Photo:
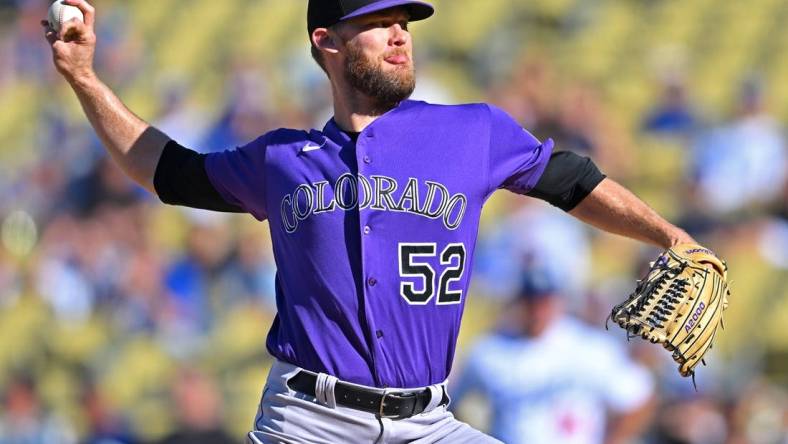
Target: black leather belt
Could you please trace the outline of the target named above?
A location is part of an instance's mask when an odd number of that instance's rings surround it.
[[[405,419],[423,412],[426,406],[430,403],[431,393],[429,389],[417,392],[388,392],[384,394],[379,392],[365,389],[338,381],[335,386],[334,390],[336,402],[340,405],[375,414],[382,418],[397,419]],[[317,378],[315,374],[301,371],[288,380],[287,384],[291,389],[305,394],[314,397]],[[444,388],[440,406],[448,404],[449,399]]]

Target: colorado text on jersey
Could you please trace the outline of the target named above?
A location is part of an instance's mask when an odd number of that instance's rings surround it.
[[[282,222],[287,233],[293,233],[297,230],[299,223],[314,215],[334,211],[338,209],[348,211],[353,209],[404,212],[433,219],[441,219],[445,227],[450,230],[456,229],[461,223],[467,207],[468,199],[464,194],[459,193],[452,195],[444,184],[425,179],[426,193],[423,201],[420,197],[419,180],[415,178],[409,178],[405,187],[401,189],[395,178],[381,175],[371,175],[369,179],[362,175],[346,173],[337,179],[331,191],[327,192],[329,182],[323,181],[299,185],[292,194],[285,195],[281,203],[281,212]]]

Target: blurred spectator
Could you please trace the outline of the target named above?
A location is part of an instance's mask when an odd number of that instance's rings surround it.
[[[683,79],[674,76],[663,81],[659,102],[652,110],[648,111],[643,123],[643,131],[663,136],[669,136],[689,139],[699,127],[699,119],[689,103],[685,84]]]
[[[538,138],[543,139],[554,136],[551,130],[555,117],[557,105],[554,94],[557,89],[557,81],[554,69],[548,57],[529,56],[523,58],[515,67],[511,76],[507,83],[492,91],[490,95],[490,103],[494,103],[509,112],[513,117]]]
[[[690,379],[681,376],[677,371],[677,364],[661,346],[642,341],[636,341],[634,348],[638,360],[656,373],[658,380],[658,390],[660,397],[660,407],[654,419],[654,424],[647,437],[648,444],[707,444],[726,443],[730,433],[727,417],[729,407],[727,397],[739,391],[738,387],[726,386],[722,378],[722,364],[718,355],[714,350],[706,357],[711,366],[702,365],[696,368],[695,380],[698,387]],[[745,379],[743,374],[733,379],[737,384]]]
[[[166,293],[164,289],[164,267],[159,252],[153,251],[144,245],[139,245],[129,255],[129,259],[125,266],[119,271],[117,294],[112,300],[110,305],[106,307],[106,311],[118,330],[127,334],[141,332],[155,332],[164,320],[167,306]]]
[[[233,289],[236,273],[233,238],[224,214],[206,212],[198,210],[183,210],[192,223],[187,234],[186,250],[168,266],[164,276],[166,289],[168,294],[167,328],[172,336],[171,341],[171,350],[188,356],[189,345],[198,343],[201,335],[208,333],[213,324],[215,316],[220,313],[229,301],[235,294],[231,291],[224,292],[228,287]]]
[[[69,205],[67,208],[79,215],[85,215],[90,214],[102,206],[107,205],[115,208],[130,206],[148,197],[146,192],[125,176],[118,166],[107,156],[102,156],[94,165],[88,174],[69,183],[64,196]]]
[[[738,391],[740,398],[738,403],[733,405],[730,412],[731,438],[727,444],[760,443],[767,443],[784,444],[788,443],[788,395],[784,387],[776,386],[762,378],[758,379],[747,384],[741,384]]]
[[[268,114],[268,107],[272,106],[267,81],[263,71],[253,64],[238,62],[233,73],[229,77],[227,89],[229,100],[218,120],[209,130],[205,139],[197,149],[209,152],[222,150],[247,144],[269,130],[271,125]]]
[[[237,265],[239,277],[237,281],[238,289],[232,292],[240,300],[246,299],[262,304],[262,308],[272,311],[276,311],[275,287],[276,266],[274,262],[270,240],[259,227],[254,226],[241,233],[238,243],[238,261]]]
[[[69,444],[77,442],[75,432],[68,423],[54,415],[46,413],[37,392],[32,380],[23,377],[14,379],[7,385],[4,391],[3,408],[4,415],[0,417],[0,444]]]
[[[228,444],[236,442],[220,428],[221,412],[220,396],[214,383],[208,376],[194,369],[183,368],[173,388],[174,411],[179,415],[180,425],[177,431],[159,442],[159,444]]]
[[[626,174],[632,162],[630,138],[625,131],[617,126],[603,107],[598,89],[589,83],[575,82],[559,86],[554,69],[548,58],[537,58],[530,56],[525,58],[517,65],[509,82],[490,92],[490,102],[506,110],[526,129],[540,140],[553,139],[557,150],[568,150],[594,159],[606,173],[621,176]]]
[[[160,80],[159,95],[162,99],[158,118],[154,126],[162,131],[185,147],[197,150],[201,149],[200,144],[204,137],[207,130],[207,118],[199,108],[188,103],[188,95],[190,91],[190,85],[187,79],[174,74],[165,76]]]
[[[97,210],[95,217],[79,219],[66,214],[59,215],[45,228],[40,245],[40,255],[36,270],[36,289],[52,307],[58,319],[72,323],[84,322],[93,314],[97,306],[112,309],[117,308],[120,288],[124,270],[131,258],[132,248],[144,245],[141,232],[144,228],[139,220],[135,206],[123,209]]]
[[[605,174],[621,179],[631,174],[632,156],[632,149],[630,138],[625,131],[614,123],[602,103],[598,89],[589,84],[575,83],[564,86],[558,100],[558,111],[553,128],[544,128],[545,137],[553,138],[558,150],[566,150],[590,157],[598,164]]]
[[[44,83],[51,79],[53,72],[49,67],[51,56],[49,49],[42,38],[40,20],[47,15],[48,2],[36,0],[23,0],[18,2],[16,26],[15,32],[11,34],[9,40],[11,44],[10,60],[4,60],[3,65],[11,66],[18,81],[36,81]]]
[[[145,56],[152,52],[145,50],[142,38],[138,33],[138,29],[129,22],[128,18],[130,13],[128,4],[124,2],[118,2],[111,5],[102,5],[102,13],[101,20],[97,21],[97,27],[96,32],[98,40],[103,43],[96,48],[96,65],[102,78],[112,79],[114,85],[119,88],[126,88],[146,72],[147,62]]]
[[[775,267],[788,271],[788,218],[772,218],[763,222],[758,234],[758,248],[762,257]]]
[[[47,228],[42,237],[40,261],[37,265],[36,290],[50,305],[57,319],[71,323],[80,323],[86,321],[92,313],[97,297],[96,290],[83,259],[78,253],[79,244],[89,248],[98,255],[101,250],[97,245],[80,244],[80,238],[86,239],[90,233],[86,231],[81,231],[78,221],[68,216],[63,215],[57,218]]]
[[[4,308],[14,303],[19,296],[21,283],[21,272],[16,265],[5,253],[4,249],[0,248],[0,309]]]
[[[462,398],[472,391],[481,392],[490,404],[492,411],[491,434],[507,443],[554,444],[626,443],[643,431],[648,422],[653,405],[652,400],[653,382],[648,371],[630,359],[623,348],[603,333],[587,326],[565,314],[556,279],[543,270],[531,269],[526,272],[517,298],[506,311],[505,324],[496,332],[479,340],[470,352],[458,382],[452,393],[454,400],[462,406]]]
[[[83,397],[83,404],[87,418],[90,434],[85,441],[86,444],[135,444],[138,442],[132,435],[131,431],[118,410],[113,409],[103,395],[94,384],[90,383],[85,386]]]
[[[664,403],[656,422],[656,433],[652,442],[662,444],[712,444],[725,443],[728,435],[726,421],[722,407],[709,397],[698,396],[692,398],[671,402]]]
[[[780,197],[785,185],[788,166],[788,151],[780,125],[765,109],[763,87],[759,81],[753,78],[743,84],[736,116],[730,123],[715,129],[701,138],[693,149],[692,158],[693,179],[698,193],[696,203],[699,208],[704,208],[712,215],[722,216],[770,205],[776,199]]]

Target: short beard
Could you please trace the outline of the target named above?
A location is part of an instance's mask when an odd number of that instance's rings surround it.
[[[407,99],[413,92],[415,88],[415,74],[412,65],[408,67],[401,67],[391,72],[385,72],[377,65],[366,58],[360,48],[349,41],[347,46],[347,55],[345,63],[345,75],[350,85],[360,92],[373,99],[375,108],[384,112],[395,107],[401,102]]]

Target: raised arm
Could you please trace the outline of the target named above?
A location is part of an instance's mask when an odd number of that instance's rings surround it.
[[[636,239],[666,249],[681,243],[696,243],[685,231],[671,224],[659,215],[645,203],[628,190],[609,178],[605,178],[576,206],[569,213],[581,220],[602,230]]]
[[[42,22],[46,29],[46,37],[52,48],[54,63],[59,73],[67,80],[77,96],[88,119],[110,155],[127,175],[146,189],[154,193],[153,179],[158,162],[164,147],[171,140],[165,134],[154,128],[130,111],[113,92],[97,76],[93,68],[96,39],[94,31],[95,9],[84,0],[64,0],[67,4],[78,7],[84,14],[85,22],[72,21],[65,23],[59,34],[55,33],[46,21]]]

